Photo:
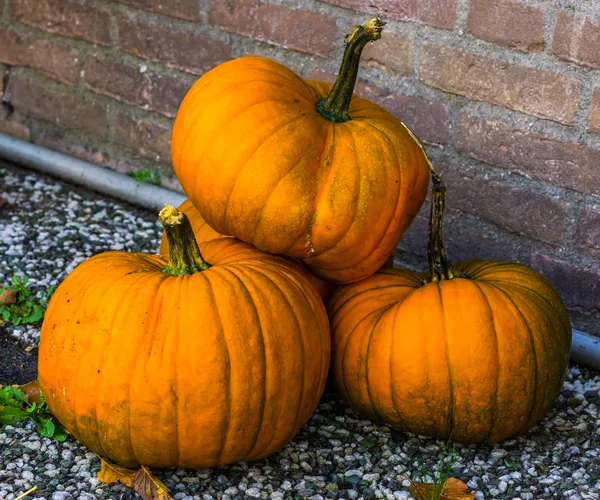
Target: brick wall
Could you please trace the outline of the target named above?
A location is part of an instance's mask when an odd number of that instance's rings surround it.
[[[0,131],[124,172],[145,167],[160,172],[166,186],[177,187],[169,163],[170,128],[180,100],[197,77],[224,60],[250,53],[266,55],[291,66],[304,77],[331,80],[338,68],[344,34],[376,12],[388,21],[384,37],[365,51],[358,92],[382,104],[415,130],[449,184],[449,211],[445,228],[452,258],[503,258],[517,260],[537,268],[557,285],[577,326],[600,336],[600,2],[573,0],[155,0],[0,0],[0,92],[4,104],[0,112]],[[398,258],[410,266],[423,267],[427,206],[399,245]]]

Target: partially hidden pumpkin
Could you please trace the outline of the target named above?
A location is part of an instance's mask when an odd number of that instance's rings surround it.
[[[50,302],[42,327],[39,354],[39,379],[43,393],[53,413],[72,434],[93,451],[127,466],[204,468],[269,456],[284,446],[295,435],[315,410],[325,385],[329,364],[330,346],[328,320],[321,299],[297,266],[279,257],[265,254],[244,243],[236,244],[229,239],[216,239],[205,243],[201,255],[186,217],[171,206],[160,213],[169,241],[171,261],[152,255],[110,252],[94,256],[77,267],[56,290]]]
[[[177,208],[187,216],[201,251],[204,243],[219,238],[228,238],[232,241],[228,243],[239,248],[243,243],[238,240],[216,232],[207,224],[188,198]],[[335,285],[327,280],[322,279],[312,274],[300,260],[295,261],[304,271],[306,276],[326,304],[336,287]],[[166,231],[163,231],[159,253],[164,258],[169,259],[169,248]],[[224,241],[221,245],[228,245]]]
[[[341,283],[357,281],[374,273],[390,257],[396,244],[419,210],[425,198],[428,184],[429,161],[420,142],[401,121],[377,104],[353,95],[361,51],[366,44],[379,38],[383,24],[378,18],[361,25],[348,37],[343,61],[336,84],[305,80],[277,62],[261,57],[242,57],[222,64],[202,76],[188,92],[177,113],[172,136],[172,158],[175,171],[184,190],[209,226],[221,234],[232,235],[270,253],[287,255],[301,259],[319,276]]]
[[[364,415],[413,433],[467,443],[494,443],[523,433],[537,424],[548,411],[561,388],[568,363],[571,341],[571,329],[568,314],[555,288],[536,271],[520,264],[501,261],[468,261],[452,266],[443,245],[441,226],[446,187],[437,175],[433,174],[434,184],[429,233],[430,275],[398,269],[383,270],[361,282],[340,288],[330,300],[329,309],[332,333],[332,371],[336,386],[351,406]]]

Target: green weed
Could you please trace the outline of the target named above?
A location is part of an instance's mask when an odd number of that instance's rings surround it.
[[[0,300],[0,323],[10,323],[16,326],[26,324],[37,324],[43,317],[50,297],[54,291],[54,287],[50,287],[48,290],[40,292],[37,297],[28,286],[29,276],[20,277],[14,274],[11,280],[11,285],[0,288],[0,295],[12,289],[16,295],[15,303],[6,303]]]

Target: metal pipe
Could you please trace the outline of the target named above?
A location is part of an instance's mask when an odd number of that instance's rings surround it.
[[[99,192],[154,211],[158,211],[167,203],[178,207],[186,198],[183,194],[157,186],[138,182],[125,175],[117,173],[54,151],[2,134],[0,134],[0,156],[13,162],[33,169],[94,190]],[[600,338],[574,329],[571,354],[571,359],[576,362],[600,371]]]
[[[156,212],[163,208],[165,203],[178,207],[186,199],[185,195],[162,187],[136,181],[130,177],[27,142],[0,133],[0,156],[13,162],[85,187],[99,192],[151,210]]]

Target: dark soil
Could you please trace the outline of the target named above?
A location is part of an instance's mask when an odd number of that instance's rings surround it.
[[[37,378],[37,369],[38,351],[37,347],[28,352],[17,342],[0,332],[0,385],[11,385],[15,384],[22,385]]]

